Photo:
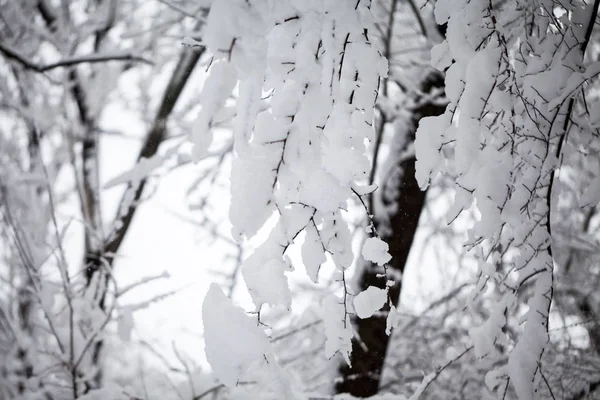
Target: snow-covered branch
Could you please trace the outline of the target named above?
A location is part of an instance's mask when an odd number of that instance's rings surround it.
[[[43,65],[31,61],[10,47],[0,42],[0,52],[2,53],[8,58],[16,61],[24,67],[33,71],[41,73],[49,71],[57,68],[74,66],[79,64],[92,63],[103,63],[111,61],[132,62],[141,62],[146,64],[153,65],[153,62],[145,58],[129,53],[116,53],[94,54],[70,57],[62,59],[58,61]]]

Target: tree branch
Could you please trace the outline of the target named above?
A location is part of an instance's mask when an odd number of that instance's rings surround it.
[[[600,5],[600,0],[595,0],[590,17],[583,42],[580,45],[581,56],[583,61],[585,58],[586,51],[592,34],[595,21]],[[556,151],[556,157],[560,160],[564,144],[567,138],[567,130],[571,113],[574,107],[575,97],[571,97],[568,104],[564,122],[562,127],[563,133],[559,140],[559,141]],[[551,173],[547,198],[548,214],[548,232],[550,236],[552,236],[551,221],[550,222],[551,210],[551,200],[554,186],[554,182],[556,173],[556,168]],[[556,111],[559,113],[560,109]]]
[[[412,396],[408,400],[419,400],[428,388],[438,377],[445,369],[461,358],[471,350],[473,349],[473,346],[468,346],[464,351],[460,353],[455,357],[451,359],[442,366],[437,368],[435,372],[425,377],[423,381]]]
[[[145,139],[137,159],[150,158],[156,154],[160,144],[166,136],[166,126],[167,120],[198,61],[204,52],[204,48],[186,48],[182,51],[177,65],[173,73],[170,81],[164,93],[152,126]],[[135,190],[133,201],[129,205],[126,212],[120,219],[119,223],[113,224],[116,228],[109,236],[102,250],[102,255],[107,261],[111,265],[129,229],[137,208],[137,203],[141,197],[147,180],[143,178],[135,188],[130,185],[126,191]],[[119,209],[123,209],[127,197],[126,192],[121,199]],[[87,273],[90,280],[95,270],[91,270]]]
[[[388,117],[383,109],[380,112],[380,122],[376,134],[376,140],[374,145],[373,158],[369,179],[369,185],[373,184],[375,179],[378,165],[378,157],[383,138],[384,130]],[[388,18],[388,24],[385,38],[384,39],[384,57],[389,63],[391,52],[391,45],[393,38],[393,32],[394,18],[398,1],[399,0],[392,0],[391,9]],[[389,77],[383,78],[382,87],[382,93],[384,97],[388,97],[388,83]],[[373,191],[368,195],[369,209],[370,214],[374,214],[374,202]]]
[[[75,65],[86,63],[97,63],[113,61],[141,62],[146,64],[153,65],[153,62],[140,56],[137,56],[130,53],[119,53],[93,54],[81,56],[70,57],[45,65],[40,65],[28,59],[10,47],[0,42],[0,50],[7,58],[17,62],[26,68],[36,72],[43,73],[57,68],[74,66]]]

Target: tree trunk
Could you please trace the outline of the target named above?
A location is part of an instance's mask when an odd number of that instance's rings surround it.
[[[399,158],[398,167],[393,171],[399,171],[397,176],[384,177],[382,186],[378,192],[381,197],[380,204],[386,206],[381,209],[372,210],[376,227],[386,220],[389,229],[382,231],[381,237],[388,245],[392,259],[388,267],[393,276],[404,271],[426,197],[426,192],[420,190],[415,178],[415,156],[400,159],[401,154],[391,155]],[[354,341],[351,359],[352,366],[343,365],[340,370],[341,378],[336,387],[337,393],[348,393],[357,397],[368,397],[378,393],[380,381],[390,337],[386,333],[386,313],[390,307],[386,305],[381,313],[367,319],[354,318],[355,328],[361,343]],[[445,104],[427,102],[412,110],[412,117],[407,122],[406,141],[407,147],[414,142],[415,134],[420,119],[427,116],[436,116],[445,112]],[[364,290],[370,286],[385,288],[387,278],[382,278],[383,269],[369,262],[363,269],[361,276],[357,277],[359,290]],[[443,87],[444,80],[441,74],[436,71],[428,74],[421,84],[421,89],[424,94]],[[388,289],[394,307],[398,306],[401,290],[401,282],[397,282]],[[396,190],[386,190],[386,185],[392,183],[398,186]],[[396,207],[389,208],[394,203]]]

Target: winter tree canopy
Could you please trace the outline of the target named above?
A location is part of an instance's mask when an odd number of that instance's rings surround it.
[[[0,0],[0,206],[2,226],[0,256],[0,399],[338,399],[590,399],[600,395],[600,128],[600,38],[595,28],[600,0],[156,0]],[[199,244],[205,252],[228,249],[200,301],[169,312],[202,322],[203,331],[193,346],[203,347],[206,361],[192,359],[173,337],[171,349],[155,348],[134,334],[139,310],[148,310],[177,293],[158,289],[150,299],[132,304],[126,294],[169,278],[168,274],[148,275],[141,263],[135,264],[134,281],[124,284],[119,269],[125,243],[160,184],[183,168],[192,178],[184,187],[187,208],[176,215],[192,221],[212,242]],[[128,136],[127,117],[139,127],[129,164],[112,156],[107,136]],[[131,366],[133,358],[141,360],[134,374],[114,373],[115,365]],[[120,188],[118,200],[106,200],[105,191]],[[74,225],[80,226],[75,244],[69,239]],[[105,164],[118,172],[104,179]]]

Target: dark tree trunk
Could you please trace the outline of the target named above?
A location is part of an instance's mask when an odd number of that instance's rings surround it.
[[[379,190],[380,204],[387,206],[395,203],[394,213],[389,213],[390,208],[373,209],[376,228],[385,220],[390,229],[383,230],[381,237],[388,245],[392,259],[387,268],[393,272],[403,273],[406,265],[427,193],[420,190],[415,178],[415,158],[411,157],[398,161],[397,176],[383,177],[383,184]],[[355,329],[362,343],[354,341],[351,358],[352,368],[344,364],[340,369],[341,377],[335,388],[338,393],[348,393],[358,397],[368,397],[378,393],[381,375],[390,338],[386,333],[386,312],[367,319],[354,318]],[[445,110],[445,104],[427,102],[414,109],[406,131],[407,145],[413,142],[418,124],[422,117],[441,115]],[[385,288],[387,278],[380,277],[384,270],[370,263],[364,267],[358,282],[358,289],[363,290],[370,286]],[[422,82],[421,87],[422,93],[428,93],[435,89],[443,88],[444,80],[440,73],[432,72]],[[394,307],[398,306],[401,290],[401,282],[397,282],[388,290]],[[388,184],[398,185],[397,190],[385,190]],[[383,311],[388,311],[390,307],[386,305]]]

